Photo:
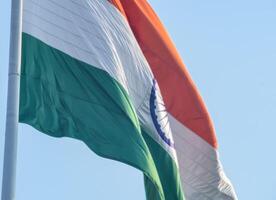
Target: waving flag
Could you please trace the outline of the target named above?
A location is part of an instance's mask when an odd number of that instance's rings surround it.
[[[181,60],[158,19],[146,1],[142,0],[109,1],[105,0],[25,0],[23,14],[22,59],[20,98],[20,122],[29,124],[42,132],[55,137],[71,137],[81,140],[98,155],[126,163],[143,171],[147,200],[183,200],[185,195],[187,200],[224,199],[236,199],[235,194],[230,183],[224,174],[218,159],[217,150],[217,145],[212,124],[204,105]]]

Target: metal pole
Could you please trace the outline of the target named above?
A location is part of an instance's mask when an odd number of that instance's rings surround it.
[[[17,153],[17,136],[18,128],[19,98],[20,76],[21,52],[22,28],[22,0],[11,0],[11,17],[10,38],[9,61],[8,86],[7,104],[6,123],[5,138],[4,161],[3,171],[2,188],[2,200],[14,200],[15,196],[16,165]]]

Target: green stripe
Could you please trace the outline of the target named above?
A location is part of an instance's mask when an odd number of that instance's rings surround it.
[[[133,166],[143,171],[147,178],[151,180],[150,184],[155,193],[155,197],[148,200],[159,200],[164,199],[162,188],[156,169],[155,165],[148,148],[142,136],[138,120],[133,107],[125,90],[106,72],[75,59],[31,36],[27,34],[23,33],[22,50],[20,101],[20,106],[19,121],[30,125],[42,132],[55,137],[70,137],[78,139],[86,143],[90,149],[100,156],[120,161]]]
[[[184,197],[178,167],[177,167],[175,162],[169,154],[154,140],[146,133],[142,130],[143,137],[146,142],[148,146],[155,163],[159,176],[165,196],[165,200],[184,200]],[[151,196],[152,191],[150,186],[146,191],[147,196]],[[145,178],[145,185],[147,189],[147,187],[148,181],[146,177]],[[147,198],[150,199],[152,198]]]
[[[19,118],[20,122],[27,123],[40,131],[54,137],[70,137],[78,139],[86,143],[90,149],[100,156],[123,162],[140,169],[145,175],[145,181],[146,195],[148,200],[182,200],[183,196],[178,170],[175,163],[166,151],[147,134],[141,131],[139,122],[135,111],[124,88],[106,72],[102,70],[75,59],[68,55],[47,45],[41,41],[23,32],[22,51],[22,60],[20,98],[20,114]]]

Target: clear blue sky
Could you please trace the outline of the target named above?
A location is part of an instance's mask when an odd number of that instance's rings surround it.
[[[276,131],[275,127],[276,121],[276,0],[243,0],[221,1],[217,0],[203,1],[172,0],[168,1],[149,0],[153,7],[163,21],[183,58],[206,103],[215,124],[219,145],[220,156],[226,173],[234,185],[240,200],[275,200],[276,172]],[[36,131],[31,127],[24,125],[19,125],[19,132],[17,178],[16,200],[74,200],[78,199],[115,200],[145,200],[142,175],[139,171],[120,163],[100,158],[90,151],[85,145],[78,141],[64,138],[60,139],[52,138]],[[10,1],[3,0],[0,4],[0,124],[0,176],[2,180],[2,166],[4,143],[4,132],[6,101],[10,11]]]

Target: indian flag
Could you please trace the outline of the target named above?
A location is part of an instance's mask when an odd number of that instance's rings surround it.
[[[146,194],[147,200],[233,200],[237,198],[230,182],[224,174],[223,170],[218,158],[216,137],[212,123],[202,100],[175,48],[158,18],[146,0],[24,0],[23,13],[22,51],[20,101],[20,122],[29,124],[38,130],[53,137],[69,137],[81,140],[93,151],[100,156],[126,163],[142,171],[144,176]]]

